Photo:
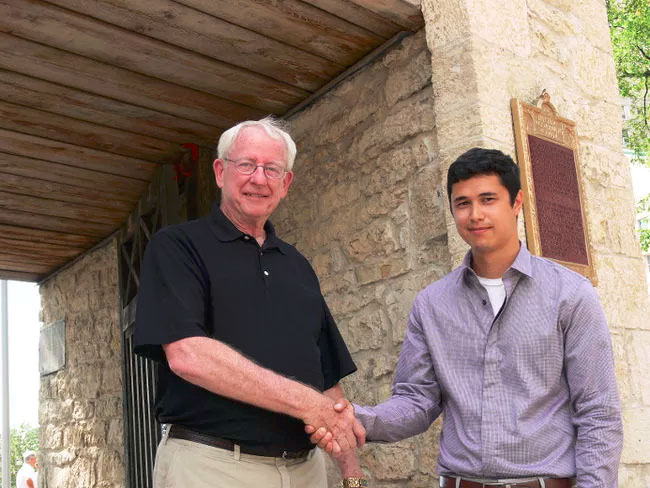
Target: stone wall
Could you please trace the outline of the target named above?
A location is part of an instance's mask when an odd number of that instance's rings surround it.
[[[280,235],[299,248],[311,261],[319,277],[327,301],[359,368],[358,372],[343,382],[347,396],[360,404],[377,404],[388,397],[410,307],[418,291],[450,270],[445,217],[446,195],[442,189],[432,105],[431,62],[424,35],[422,31],[406,39],[291,120],[291,128],[299,149],[293,186],[288,197],[272,218]],[[361,457],[373,480],[373,486],[433,486],[438,432],[437,425],[426,434],[394,445],[372,445],[362,450]],[[331,482],[339,478],[332,469]]]
[[[117,257],[115,240],[90,253],[70,267],[41,285],[42,321],[47,324],[60,319],[65,319],[66,364],[63,370],[41,377],[39,417],[40,431],[40,456],[41,472],[38,484],[42,488],[116,488],[124,486],[122,391],[122,379],[119,313]]]

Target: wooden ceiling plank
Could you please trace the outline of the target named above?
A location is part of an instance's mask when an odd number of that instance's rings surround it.
[[[393,24],[377,21],[372,30],[367,30],[298,0],[277,0],[273,2],[266,0],[231,0],[227,2],[208,0],[177,0],[178,2],[216,17],[279,41],[311,52],[332,61],[345,66],[352,64],[370,50],[392,36],[399,28]],[[77,2],[82,0],[65,0]]]
[[[33,241],[59,245],[77,249],[81,252],[96,243],[97,239],[82,235],[58,232],[41,229],[3,224],[0,224],[0,237],[9,238],[26,241]]]
[[[46,216],[61,217],[78,220],[80,226],[87,222],[92,222],[98,224],[103,224],[112,228],[120,224],[126,216],[124,212],[111,209],[98,208],[76,203],[68,202],[64,202],[42,197],[37,197],[2,191],[0,194],[0,209],[4,210],[23,211]]]
[[[151,162],[98,150],[74,145],[67,143],[7,130],[0,128],[0,151],[18,155],[48,160],[110,174],[114,174],[147,181],[151,179],[154,170],[157,165]]]
[[[9,4],[0,2],[0,30],[108,64],[199,90],[253,107],[275,112],[308,96],[309,91],[176,47],[75,13],[37,0],[12,0]],[[228,44],[214,48],[233,49]]]
[[[5,255],[9,255],[20,256],[29,258],[33,257],[36,260],[40,260],[44,262],[52,261],[57,262],[70,259],[84,251],[82,250],[61,246],[8,239],[0,237],[0,254]]]
[[[376,32],[378,28],[382,28],[383,36],[386,40],[401,31],[403,27],[393,22],[389,19],[376,14],[372,11],[363,8],[349,0],[300,0],[303,2],[323,10],[329,13],[372,32]]]
[[[24,195],[47,198],[52,200],[65,202],[78,203],[89,207],[113,209],[118,210],[127,214],[134,208],[135,203],[113,198],[102,189],[89,189],[61,183],[55,183],[44,180],[24,177],[0,172],[0,192],[4,191]]]
[[[302,46],[289,45],[247,29],[170,0],[107,0],[92,3],[85,0],[57,0],[57,5],[129,30],[203,55],[271,78],[313,92],[344,69],[344,65],[311,53]]]
[[[256,109],[205,93],[127,70],[111,66],[77,55],[0,32],[0,68],[42,79],[102,96],[198,122],[221,127],[229,127],[240,120],[257,119],[269,113],[261,109]]]
[[[410,31],[415,32],[421,29],[424,25],[423,17],[420,9],[409,3],[402,0],[348,0],[355,4],[391,21]]]
[[[40,273],[26,272],[16,271],[4,269],[0,269],[0,279],[29,282],[37,282],[46,276],[46,272]]]
[[[214,142],[224,127],[213,126],[174,116],[71,88],[41,80],[10,71],[0,69],[0,99],[41,110],[139,134],[179,144],[190,142],[207,145]]]
[[[32,274],[45,275],[51,270],[56,268],[56,266],[39,264],[35,264],[22,262],[16,262],[19,260],[8,259],[4,257],[0,256],[0,269],[4,268],[14,272],[23,272]]]
[[[101,188],[108,198],[114,198],[126,201],[136,202],[140,196],[146,189],[148,185],[146,181],[94,171],[49,161],[0,152],[0,171],[14,175],[44,180],[52,182],[64,183],[83,188],[94,189]]]
[[[14,210],[3,208],[0,214],[0,224],[12,225],[14,226],[19,225],[64,233],[68,233],[87,236],[99,239],[106,236],[116,229],[119,225],[109,225],[86,221],[81,221],[78,219],[48,215],[44,215],[23,210]]]
[[[79,146],[150,161],[153,162],[178,160],[182,152],[181,147],[177,144],[100,125],[11,103],[0,100],[0,128],[63,142]]]

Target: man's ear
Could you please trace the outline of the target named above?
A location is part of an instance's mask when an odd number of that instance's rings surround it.
[[[515,215],[517,218],[521,210],[523,203],[523,193],[521,189],[520,189],[517,194],[513,205],[513,209],[515,213]]]
[[[225,168],[225,162],[218,158],[213,161],[213,169],[216,183],[219,188],[223,188],[223,180]]]

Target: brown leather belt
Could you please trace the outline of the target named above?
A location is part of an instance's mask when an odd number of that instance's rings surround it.
[[[174,438],[186,440],[199,443],[213,447],[234,451],[237,444],[232,441],[211,435],[194,431],[178,425],[172,425],[169,431],[168,438]],[[313,449],[307,449],[296,451],[283,450],[280,448],[269,446],[262,446],[254,447],[240,446],[240,453],[271,457],[280,457],[284,459],[300,459],[308,456]]]
[[[510,483],[483,483],[469,480],[464,478],[460,478],[460,484],[456,485],[457,477],[444,475],[441,478],[440,488],[469,488],[572,488],[573,479],[566,478],[557,478],[541,477],[544,483],[543,485],[538,479],[518,482],[514,481]]]

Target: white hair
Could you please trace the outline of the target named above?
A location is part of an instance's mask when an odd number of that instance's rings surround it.
[[[251,120],[242,122],[229,129],[222,133],[219,139],[217,149],[217,157],[221,159],[227,158],[230,150],[242,129],[248,127],[261,127],[272,139],[282,139],[285,143],[287,151],[287,170],[291,172],[297,151],[295,143],[286,130],[286,124],[270,115],[260,120],[255,121]]]
[[[23,459],[25,462],[29,461],[29,459],[37,457],[36,456],[36,452],[32,450],[28,450],[23,453]]]

